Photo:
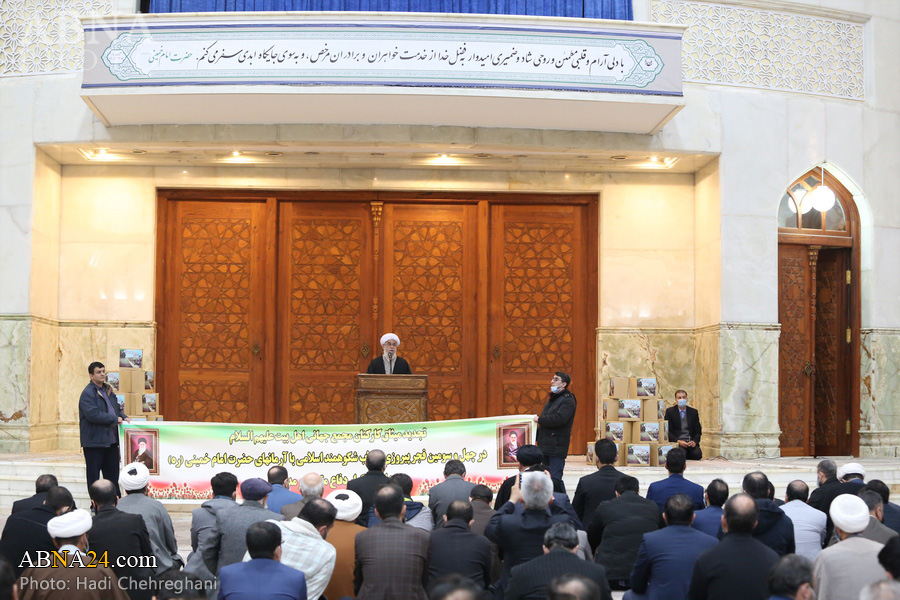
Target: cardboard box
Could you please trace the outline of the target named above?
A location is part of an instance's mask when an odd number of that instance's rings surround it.
[[[640,378],[636,378],[636,397],[655,397],[657,394],[657,382],[656,378],[644,377]]]
[[[642,401],[639,399],[611,399],[607,401],[608,405],[607,410],[607,416],[610,421],[617,420],[637,421],[641,420],[642,414]]]
[[[155,390],[155,371],[144,371],[144,386],[143,390],[146,392],[151,392]]]
[[[598,411],[600,414],[600,421],[606,421],[608,417],[607,416],[607,401],[602,400],[599,402],[600,406],[600,410]]]
[[[141,394],[141,413],[147,415],[151,414],[156,415],[158,411],[158,395],[154,393],[155,394]]]
[[[630,422],[620,421],[609,421],[605,423],[604,436],[611,439],[616,442],[630,442],[631,426]]]
[[[595,457],[594,450],[595,442],[587,442],[586,459],[586,464],[591,465],[595,465]]]
[[[141,394],[133,394],[129,393],[125,395],[125,406],[124,411],[126,415],[131,416],[143,415],[141,403],[142,403]]]
[[[663,419],[660,423],[660,443],[665,443],[669,442],[669,422]]]
[[[143,394],[145,392],[144,383],[144,372],[139,369],[130,369],[129,386],[126,390],[127,393]]]
[[[651,444],[627,444],[627,451],[626,466],[652,466]]]
[[[614,399],[635,398],[637,395],[637,379],[628,377],[614,377],[609,379],[609,397]]]
[[[627,450],[625,443],[616,443],[617,455],[616,466],[625,466],[626,462],[625,463],[626,458]]]
[[[107,372],[107,377],[106,381],[116,392],[120,392],[120,374],[116,370],[111,372]]]
[[[642,421],[636,424],[637,434],[634,439],[634,443],[659,443],[660,439],[660,421]]]
[[[666,462],[666,455],[668,451],[677,446],[674,444],[658,444],[656,451],[656,464],[653,466],[665,466]]]
[[[116,393],[115,395],[120,410],[127,415],[126,406],[127,394]]]

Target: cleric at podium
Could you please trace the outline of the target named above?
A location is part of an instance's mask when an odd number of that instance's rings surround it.
[[[410,367],[406,360],[401,357],[397,356],[397,349],[400,343],[399,337],[393,333],[386,333],[381,337],[380,342],[383,348],[383,354],[373,359],[370,363],[367,369],[367,374],[400,374],[407,375],[412,374]]]

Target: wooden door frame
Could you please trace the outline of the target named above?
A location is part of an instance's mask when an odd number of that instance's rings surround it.
[[[860,439],[859,428],[860,424],[861,346],[861,278],[860,219],[858,209],[849,192],[838,179],[825,169],[824,183],[834,191],[844,209],[847,226],[847,234],[834,232],[838,235],[816,235],[805,229],[801,230],[778,228],[778,243],[811,246],[816,245],[825,248],[851,248],[850,261],[851,279],[849,295],[850,308],[849,323],[851,331],[850,354],[850,408],[851,434],[850,451],[852,456],[859,456]],[[814,454],[815,452],[815,439],[811,441]],[[806,172],[800,178],[806,177],[810,172]]]
[[[380,202],[402,204],[476,204],[479,217],[478,240],[486,243],[490,233],[489,208],[491,204],[560,204],[584,206],[585,239],[583,276],[585,283],[585,319],[595,337],[589,334],[584,367],[588,377],[583,392],[590,402],[591,423],[585,429],[589,434],[596,419],[596,382],[597,374],[595,332],[598,325],[599,237],[599,193],[549,193],[491,192],[326,190],[295,191],[291,190],[253,190],[234,188],[157,188],[157,215],[155,313],[157,333],[157,348],[171,326],[166,308],[169,297],[164,286],[166,269],[170,259],[166,252],[169,240],[166,224],[171,216],[170,205],[176,201],[242,201],[265,202],[267,207],[266,229],[269,234],[266,251],[267,259],[271,258],[276,273],[280,267],[277,261],[277,235],[279,228],[278,204],[283,201],[334,202]],[[157,356],[157,380],[163,380],[172,369],[168,363],[173,359]],[[265,352],[269,355],[276,351],[275,321],[268,326]],[[275,397],[279,368],[270,366],[276,373],[267,373],[266,391]],[[486,264],[478,274],[477,293],[486,293],[488,288]],[[477,350],[486,356],[488,341],[487,330],[478,333]],[[274,280],[266,305],[275,315],[277,298]],[[265,412],[270,423],[283,416],[272,407]],[[163,396],[160,408],[168,407],[171,401]],[[479,361],[478,376],[486,367],[486,361]],[[487,385],[486,373],[478,380]],[[855,413],[858,422],[858,409]]]

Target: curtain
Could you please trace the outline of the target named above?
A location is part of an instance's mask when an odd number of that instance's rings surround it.
[[[375,11],[501,14],[632,20],[632,0],[149,0],[149,12],[156,13],[251,11]]]

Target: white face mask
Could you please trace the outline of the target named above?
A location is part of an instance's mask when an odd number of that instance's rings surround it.
[[[550,389],[551,393],[557,393],[563,389],[561,386],[551,386]]]
[[[685,398],[679,398],[678,400],[677,398],[677,403],[678,407],[682,408],[686,407],[687,403],[687,399]]]

